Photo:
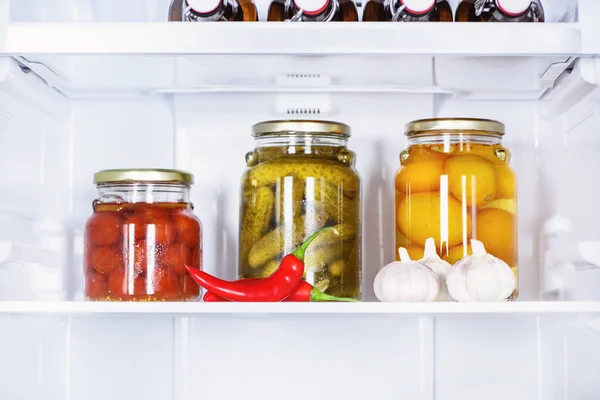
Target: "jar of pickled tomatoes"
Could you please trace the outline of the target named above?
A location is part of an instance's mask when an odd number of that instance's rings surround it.
[[[159,169],[124,169],[100,171],[93,177],[98,189],[98,196],[93,203],[93,214],[87,221],[85,228],[84,257],[85,293],[87,300],[106,301],[185,301],[198,300],[200,293],[199,287],[188,274],[185,265],[201,268],[202,260],[201,223],[193,214],[190,198],[190,187],[193,182],[193,175],[182,171]]]
[[[396,248],[406,247],[412,259],[422,259],[426,238],[434,237],[439,256],[453,264],[463,257],[471,254],[470,239],[477,239],[485,245],[487,252],[505,261],[517,276],[518,255],[517,246],[517,178],[510,166],[510,151],[501,144],[505,129],[504,124],[493,120],[457,118],[419,120],[408,123],[405,128],[409,147],[400,153],[401,166],[395,177],[395,194]],[[516,288],[511,298],[516,298],[518,290]]]

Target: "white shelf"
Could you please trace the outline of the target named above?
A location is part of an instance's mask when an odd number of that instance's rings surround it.
[[[297,24],[260,22],[255,23],[201,24],[177,23],[35,23],[8,23],[4,42],[0,31],[0,54],[8,54],[20,60],[48,83],[70,97],[85,97],[207,92],[285,93],[433,93],[469,99],[540,99],[572,62],[571,58],[585,56],[582,52],[581,26],[577,23],[516,24],[438,23],[387,23]],[[470,70],[468,76],[460,72]]]
[[[49,314],[82,316],[113,315],[143,316],[154,315],[177,316],[199,316],[211,314],[257,315],[262,314],[306,314],[310,315],[331,314],[347,315],[358,314],[393,314],[411,316],[460,315],[511,315],[600,313],[600,302],[516,302],[494,303],[386,303],[371,302],[351,303],[187,303],[182,303],[88,302],[0,302],[0,314]]]
[[[579,25],[575,23],[521,24],[418,23],[393,24],[389,23],[297,24],[258,22],[254,23],[202,24],[170,23],[9,23],[7,29],[5,49],[0,42],[0,51],[13,55],[38,54],[273,54],[357,54],[468,55],[475,54],[479,56],[534,55],[562,55],[577,54],[581,52],[581,39]]]

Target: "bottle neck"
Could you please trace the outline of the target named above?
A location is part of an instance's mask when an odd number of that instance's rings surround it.
[[[338,7],[338,0],[288,0],[287,5],[288,11],[291,16],[290,21],[305,21],[326,22],[332,20]]]
[[[531,21],[538,22],[543,16],[541,5],[538,1],[526,0],[477,0],[475,3],[475,11],[477,16],[487,15],[488,19],[500,22],[514,22]]]
[[[254,162],[260,162],[283,157],[287,157],[302,156],[300,157],[312,156],[323,159],[339,160],[347,151],[347,138],[343,136],[338,137],[334,136],[295,136],[270,136],[255,138],[256,150],[247,155],[247,162],[249,166]]]
[[[403,21],[407,22],[412,21],[419,21],[428,20],[435,7],[436,0],[390,0],[388,7],[392,17],[392,21]]]
[[[184,0],[182,11],[182,20],[190,22],[216,21],[224,19],[224,15],[227,7],[227,0]]]
[[[526,15],[529,11],[532,5],[530,0],[494,0],[494,4],[496,9],[502,14],[511,18],[517,18]]]
[[[451,145],[465,143],[492,145],[501,144],[501,137],[488,135],[465,133],[458,133],[454,134],[444,134],[410,137],[408,139],[408,145]]]
[[[190,185],[181,183],[152,183],[140,182],[138,183],[103,183],[97,185],[99,196],[96,200],[97,203],[161,203],[190,203]]]

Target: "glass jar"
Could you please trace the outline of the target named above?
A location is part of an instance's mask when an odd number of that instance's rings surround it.
[[[505,128],[502,123],[490,120],[453,118],[419,120],[407,124],[405,130],[410,146],[400,154],[401,166],[395,177],[395,194],[396,248],[406,247],[412,259],[422,259],[425,240],[430,237],[434,237],[439,256],[453,264],[463,257],[471,254],[470,239],[477,239],[485,245],[487,252],[506,261],[517,277],[517,180],[514,172],[509,165],[511,152],[500,144]],[[512,297],[517,296],[517,288]]]
[[[85,295],[88,300],[109,301],[169,301],[198,300],[200,293],[199,287],[188,274],[185,265],[201,268],[202,262],[201,223],[193,214],[189,197],[193,176],[183,171],[156,169],[103,170],[95,174],[94,179],[100,196],[93,202],[94,212],[85,225],[84,246]]]
[[[360,180],[354,168],[355,154],[347,149],[346,145],[350,134],[350,126],[335,122],[302,120],[260,122],[253,127],[256,149],[246,154],[247,169],[242,178],[242,192],[240,216],[239,257],[239,278],[259,278],[269,276],[277,267],[283,256],[292,252],[307,237],[323,226],[333,226],[337,230],[322,234],[308,247],[305,259],[305,280],[330,295],[357,298],[361,296]]]

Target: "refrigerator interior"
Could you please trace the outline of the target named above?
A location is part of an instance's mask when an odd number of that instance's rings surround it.
[[[549,24],[503,26],[448,24],[343,24],[337,27],[254,24],[166,24],[167,0],[0,0],[0,336],[0,399],[98,400],[105,399],[189,400],[198,398],[345,399],[494,400],[586,400],[600,397],[600,236],[595,171],[600,170],[600,90],[600,48],[593,16],[600,17],[600,3],[594,0],[545,0]],[[101,169],[139,167],[184,169],[196,175],[191,198],[203,224],[204,270],[230,280],[236,277],[240,177],[245,166],[244,155],[254,147],[250,125],[268,119],[313,118],[342,121],[353,128],[348,147],[357,153],[357,168],[362,180],[363,234],[363,286],[365,301],[373,301],[372,283],[378,269],[394,259],[393,178],[405,145],[404,124],[418,118],[457,116],[498,119],[506,124],[505,146],[512,150],[512,164],[518,175],[520,298],[513,304],[313,305],[98,304],[82,303],[82,229],[96,194],[91,175]],[[259,15],[263,21],[269,1],[258,0]]]

